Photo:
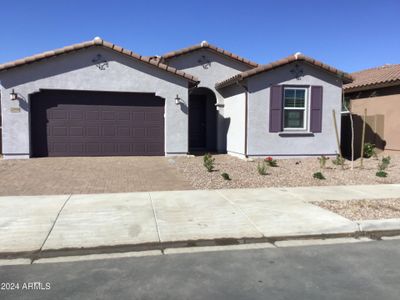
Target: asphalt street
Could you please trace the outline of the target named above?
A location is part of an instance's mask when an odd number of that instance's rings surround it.
[[[400,240],[335,245],[296,247],[183,254],[171,254],[154,256],[78,262],[41,264],[0,267],[0,299],[228,299],[351,299],[400,299]],[[10,284],[19,284],[19,289],[10,290]],[[33,290],[34,286],[43,290]]]

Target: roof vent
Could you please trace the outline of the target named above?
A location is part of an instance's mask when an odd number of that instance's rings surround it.
[[[203,47],[208,45],[208,42],[204,40],[205,41],[202,41],[200,45]]]
[[[302,54],[301,52],[296,52],[294,55],[295,59],[298,59],[298,56]]]
[[[92,40],[97,41],[101,41],[102,39],[98,36],[97,36]]]

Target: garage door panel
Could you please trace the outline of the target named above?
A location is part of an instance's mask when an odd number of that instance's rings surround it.
[[[101,152],[101,145],[97,143],[88,143],[85,145],[86,151],[86,153],[97,153]]]
[[[133,128],[133,133],[134,131],[133,137],[136,138],[143,138],[147,135],[146,134],[145,128]]]
[[[102,128],[102,133],[103,137],[115,137],[116,135],[116,127],[112,125],[111,126],[103,127]]]
[[[94,156],[117,155],[164,155],[164,100],[151,94],[92,92],[58,91],[45,91],[31,96],[31,135],[33,156]]]
[[[145,120],[149,122],[158,122],[159,118],[159,112],[146,112],[145,115]]]
[[[68,135],[68,128],[66,127],[53,127],[52,130],[50,130],[51,135],[57,137],[67,137]]]
[[[67,120],[68,118],[68,112],[66,111],[56,109],[51,111],[50,111],[49,115],[49,119],[60,120]]]
[[[85,131],[83,127],[71,127],[69,131],[69,136],[72,137],[83,137],[84,135],[84,131]]]
[[[163,129],[158,127],[154,127],[156,128],[147,128],[147,132],[146,136],[149,138],[153,138],[153,137],[155,138],[161,135]]]
[[[123,112],[117,112],[117,120],[124,121],[131,120],[131,113],[129,112],[125,112],[121,111]]]
[[[137,121],[141,122],[145,120],[145,114],[142,110],[142,112],[135,112],[134,111],[132,120],[137,122]]]
[[[79,153],[77,154],[84,152],[85,150],[85,144],[81,143],[71,143],[69,148],[69,151],[72,153]]]
[[[68,145],[64,143],[53,143],[51,148],[52,152],[57,153],[67,153],[68,151]]]
[[[157,153],[158,149],[159,149],[160,145],[159,143],[149,143],[145,146],[147,146],[147,152],[152,153]]]
[[[88,111],[85,113],[85,117],[87,121],[98,121],[99,119],[100,112],[98,111]]]
[[[73,120],[84,120],[84,112],[82,111],[70,111],[70,119]]]
[[[108,121],[109,120],[117,120],[116,113],[112,111],[103,111],[101,117],[102,115],[102,120]]]
[[[99,137],[100,135],[100,128],[96,127],[87,127],[86,130],[86,136],[89,137]]]
[[[131,132],[129,127],[118,127],[117,132],[118,137],[129,137],[131,136]]]

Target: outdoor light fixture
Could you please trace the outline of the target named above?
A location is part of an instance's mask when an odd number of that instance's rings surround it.
[[[14,89],[12,89],[12,92],[10,94],[10,98],[12,101],[17,100],[18,95],[16,95],[18,94],[14,92]]]
[[[225,106],[223,105],[225,104],[220,103],[216,103],[215,106],[217,111],[218,111]]]
[[[183,102],[179,96],[178,93],[175,98],[175,104],[178,105]]]

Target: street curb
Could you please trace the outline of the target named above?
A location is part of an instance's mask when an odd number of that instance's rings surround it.
[[[358,221],[359,227],[360,225],[360,231],[372,231],[377,230],[381,231],[392,230],[396,230],[400,228],[400,218],[392,218],[394,219],[373,220],[368,220]]]
[[[357,222],[361,233],[369,234],[373,239],[379,239],[383,236],[389,236],[398,235],[400,231],[400,218],[396,218],[394,219],[371,220],[363,220]]]
[[[31,260],[31,263],[42,258],[49,258],[71,256],[76,256],[96,254],[104,254],[147,251],[152,250],[159,250],[164,254],[164,249],[212,246],[223,246],[248,244],[267,243],[274,244],[279,241],[296,240],[307,240],[345,238],[355,238],[366,237],[375,240],[381,240],[382,237],[387,237],[400,235],[400,227],[387,229],[387,222],[383,225],[379,225],[379,222],[375,222],[373,230],[365,230],[343,233],[316,234],[308,235],[263,237],[259,238],[242,238],[238,239],[234,238],[210,239],[191,240],[164,242],[118,245],[108,246],[104,246],[81,248],[72,248],[37,250],[33,251],[15,252],[6,252],[0,253],[0,259],[15,259],[26,258]]]

